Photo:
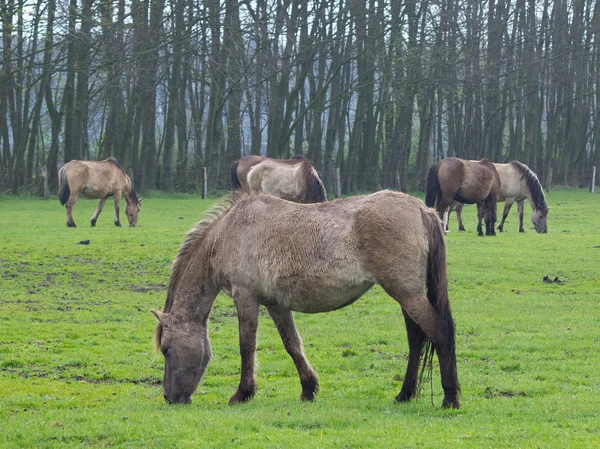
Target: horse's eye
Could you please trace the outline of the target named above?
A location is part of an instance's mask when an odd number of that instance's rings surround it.
[[[166,346],[168,347],[163,347],[162,346],[161,351],[166,358],[169,352],[170,347]]]

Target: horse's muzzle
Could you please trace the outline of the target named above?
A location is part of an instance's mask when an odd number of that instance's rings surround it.
[[[177,398],[172,399],[172,400],[168,398],[168,397],[165,393],[164,397],[166,402],[170,404],[190,404],[192,401],[190,396],[188,395],[182,395]]]

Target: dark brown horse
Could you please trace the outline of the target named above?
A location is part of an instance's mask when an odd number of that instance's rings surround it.
[[[498,231],[503,233],[503,228],[505,221],[514,202],[517,202],[519,223],[519,232],[524,232],[523,220],[524,210],[524,202],[527,198],[532,208],[533,212],[530,218],[537,233],[547,233],[547,219],[549,208],[546,203],[543,188],[536,174],[526,165],[518,161],[513,161],[504,164],[498,163],[493,163],[500,177],[501,185],[498,202],[505,202],[502,218],[498,226]],[[465,229],[462,220],[462,214],[463,204],[457,202],[456,209],[457,219],[460,231]]]
[[[480,161],[472,161],[455,158],[445,158],[430,166],[427,177],[426,197],[425,202],[428,207],[435,207],[441,219],[447,219],[447,214],[451,205],[455,201],[468,204],[476,203],[478,210],[478,235],[483,235],[482,228],[482,217],[486,225],[486,235],[495,235],[495,224],[497,217],[496,205],[500,189],[500,178],[493,164],[488,160],[484,158]]]
[[[215,297],[221,290],[232,297],[237,308],[242,363],[240,384],[228,403],[233,404],[251,399],[256,392],[255,369],[256,337],[260,305],[267,308],[298,371],[302,388],[301,400],[313,400],[318,390],[318,379],[303,351],[301,339],[295,327],[292,311],[315,313],[332,311],[353,303],[377,283],[401,306],[405,318],[409,347],[408,365],[402,388],[396,399],[401,402],[410,400],[416,394],[420,358],[424,356],[423,367],[430,366],[434,348],[438,356],[444,393],[443,406],[459,408],[455,348],[455,334],[448,296],[444,234],[439,217],[419,200],[399,192],[383,191],[371,195],[347,198],[316,204],[298,204],[267,195],[242,195],[231,208],[224,206],[190,231],[174,262],[164,312],[152,310],[158,322],[154,341],[165,357],[163,387],[165,399],[170,403],[189,403],[211,357],[207,323]]]
[[[59,199],[62,205],[66,205],[67,215],[67,226],[76,227],[72,214],[72,210],[79,196],[89,199],[101,199],[91,219],[91,226],[95,226],[98,217],[108,197],[114,196],[114,222],[116,226],[121,226],[119,218],[119,206],[121,195],[126,199],[126,213],[130,226],[136,226],[139,212],[143,198],[138,199],[129,177],[113,157],[102,161],[73,160],[65,164],[59,171]]]
[[[297,156],[291,159],[275,159],[252,155],[245,157],[233,163],[231,167],[231,180],[233,189],[240,189],[248,193],[255,194],[262,193],[301,203],[314,203],[327,201],[326,190],[316,170],[309,160],[302,156]]]

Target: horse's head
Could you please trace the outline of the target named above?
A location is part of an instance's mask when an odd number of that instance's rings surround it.
[[[126,213],[129,223],[130,227],[135,227],[137,224],[137,220],[138,214],[141,208],[141,204],[144,198],[140,198],[138,201],[136,197],[136,199],[131,201],[127,201],[126,209]]]
[[[539,208],[534,211],[531,217],[531,220],[537,233],[547,233],[547,222],[548,208],[546,207],[544,208]]]
[[[156,344],[164,356],[164,367],[163,390],[165,400],[169,403],[180,403],[187,404],[191,403],[191,396],[196,389],[200,381],[211,356],[210,344],[206,330],[206,324],[195,320],[186,321],[175,317],[170,313],[159,312],[155,310],[150,310],[159,322],[156,334]]]

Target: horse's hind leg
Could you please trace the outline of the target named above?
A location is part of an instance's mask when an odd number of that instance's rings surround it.
[[[483,236],[484,234],[482,230],[482,223],[484,212],[483,213],[483,208],[481,203],[477,203],[477,211],[478,217],[477,232],[478,236]]]
[[[442,385],[444,393],[443,407],[450,407],[459,408],[458,396],[459,388],[456,366],[456,360],[454,340],[454,328],[451,316],[445,321],[429,301],[426,295],[416,295],[394,294],[393,289],[383,288],[401,304],[403,310],[422,331],[427,339],[432,342],[438,356]],[[410,392],[411,380],[407,378],[414,368],[411,364],[411,355],[409,351],[409,365],[405,382],[407,388],[406,392]],[[417,331],[413,330],[413,343],[417,348]],[[402,395],[405,390],[405,384],[396,400],[404,400]],[[407,329],[413,324],[407,324]]]
[[[69,198],[65,206],[66,206],[67,220],[67,226],[70,227],[76,227],[76,225],[73,218],[72,211],[75,204],[78,198],[79,194],[79,192],[71,191]]]
[[[499,232],[503,232],[503,228],[506,218],[507,218],[513,203],[514,203],[514,199],[506,199],[506,200],[503,211],[503,215],[499,224],[497,228]]]
[[[256,342],[256,336],[258,324],[259,303],[249,295],[239,291],[234,291],[233,295],[237,311],[239,327],[239,336],[240,352],[242,364],[241,369],[241,379],[237,391],[229,400],[230,405],[250,400],[254,395],[256,391],[255,368]]]
[[[455,208],[459,231],[466,231],[462,219],[462,211],[464,207],[464,203],[458,203],[457,201]]]
[[[418,372],[422,350],[425,342],[425,335],[423,331],[407,313],[403,310],[407,332],[409,348],[408,366],[401,391],[396,397],[397,402],[402,402],[409,401],[415,394],[417,390]]]
[[[114,225],[120,227],[121,225],[119,218],[120,200],[120,192],[115,192],[114,195]]]
[[[488,196],[483,202],[482,208],[483,210],[486,227],[486,236],[496,236],[495,227],[495,223],[497,219],[497,206],[496,201],[491,199]]]
[[[304,354],[302,341],[297,331],[294,321],[292,311],[279,306],[267,306],[269,313],[276,325],[286,350],[293,360],[299,374],[302,387],[301,401],[310,401],[314,400],[314,396],[318,391],[318,377]]]
[[[102,210],[104,205],[106,201],[106,197],[102,197],[104,198],[101,198],[95,212],[92,217],[91,220],[91,225],[93,228],[96,224],[97,219]]]

